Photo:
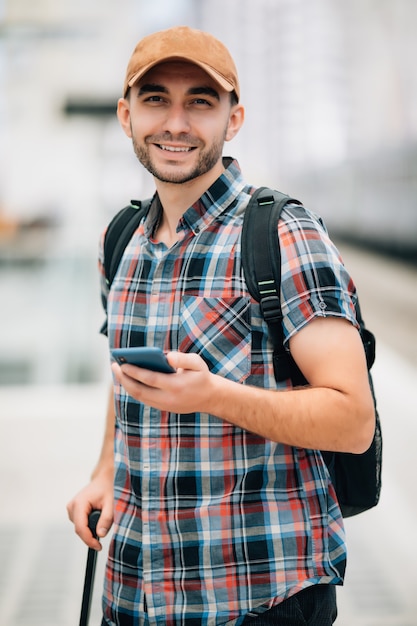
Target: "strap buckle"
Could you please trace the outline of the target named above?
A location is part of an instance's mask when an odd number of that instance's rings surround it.
[[[262,312],[264,318],[267,323],[272,322],[281,322],[282,318],[282,314],[281,310],[280,301],[277,295],[269,295],[271,296],[262,297],[260,301],[260,305]]]

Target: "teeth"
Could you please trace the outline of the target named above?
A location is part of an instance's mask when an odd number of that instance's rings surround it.
[[[187,147],[177,147],[160,145],[160,147],[163,151],[164,150],[172,152],[187,152],[191,150],[191,148]]]

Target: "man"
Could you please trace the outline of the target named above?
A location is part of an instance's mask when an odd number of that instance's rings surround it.
[[[87,528],[87,517],[92,508],[102,509],[97,534],[103,538],[115,522],[105,579],[103,625],[165,624],[169,625],[272,624],[332,624],[336,617],[335,585],[342,584],[346,558],[342,517],[319,449],[360,453],[370,445],[374,428],[374,412],[363,349],[354,313],[355,288],[318,218],[308,212],[305,220],[294,219],[294,206],[284,209],[279,226],[282,255],[282,302],[285,343],[310,385],[294,390],[289,380],[278,385],[274,378],[271,349],[259,305],[250,298],[242,272],[240,238],[244,210],[254,189],[244,182],[236,161],[222,158],[223,144],[239,133],[244,117],[235,65],[224,45],[210,35],[183,26],[153,34],[139,42],[128,65],[123,95],[118,104],[118,116],[125,134],[131,138],[137,158],[155,178],[156,193],[150,209],[128,245],[109,293],[103,279],[110,347],[158,346],[166,352],[175,374],[158,373],[134,366],[112,364],[114,379],[102,452],[91,481],[67,506],[78,535],[91,547],[101,549]]]

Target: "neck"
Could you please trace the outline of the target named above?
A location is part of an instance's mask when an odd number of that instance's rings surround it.
[[[162,241],[168,245],[173,245],[178,239],[176,231],[178,222],[187,209],[194,204],[225,170],[220,160],[219,166],[214,168],[204,175],[185,183],[177,184],[155,180],[155,184],[162,207],[162,214],[160,222],[155,234],[157,241]]]

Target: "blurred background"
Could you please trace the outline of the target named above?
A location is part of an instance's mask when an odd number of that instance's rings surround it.
[[[417,511],[414,467],[417,415],[414,391],[417,381],[417,71],[417,3],[413,0],[87,0],[0,0],[0,595],[0,624],[6,626],[40,625],[68,626],[78,621],[85,552],[66,519],[65,503],[88,480],[101,444],[109,372],[106,341],[97,333],[102,321],[96,259],[100,234],[112,215],[131,200],[152,194],[152,181],[138,163],[114,115],[128,59],[138,40],[150,32],[182,23],[212,32],[230,48],[239,70],[247,120],[238,137],[225,149],[239,160],[248,183],[271,186],[295,196],[324,218],[359,288],[364,318],[377,337],[378,353],[374,374],[385,439],[384,486],[379,507],[346,523],[351,553],[346,586],[340,592],[340,626],[417,625],[415,521]],[[91,623],[99,623],[99,579]],[[98,580],[105,559],[100,554]]]

